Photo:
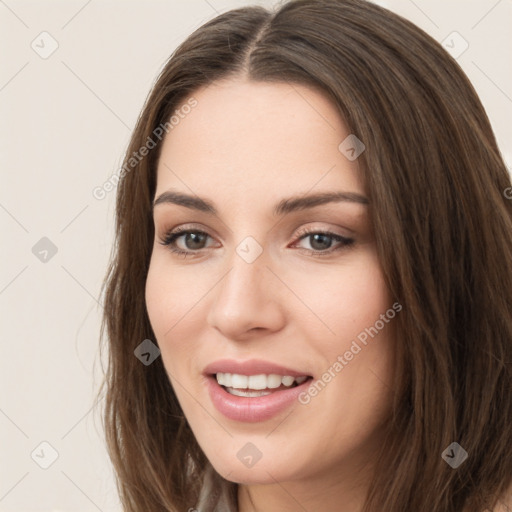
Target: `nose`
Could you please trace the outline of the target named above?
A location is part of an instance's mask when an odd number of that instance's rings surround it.
[[[229,270],[213,290],[213,298],[207,318],[208,325],[220,331],[224,337],[234,340],[242,340],[265,334],[279,331],[285,324],[285,313],[283,303],[279,296],[280,282],[267,267],[267,260],[262,255],[250,264],[234,252]]]

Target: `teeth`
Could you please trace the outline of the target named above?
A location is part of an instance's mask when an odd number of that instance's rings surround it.
[[[288,376],[284,376],[282,379],[282,381],[283,385],[287,386],[291,386],[295,380],[294,377]]]
[[[247,397],[256,397],[263,396],[273,393],[270,391],[258,391],[244,390],[232,388],[230,387],[231,388],[226,388],[226,389],[230,394],[238,396]]]
[[[249,376],[248,381],[248,385],[247,387],[254,390],[262,390],[267,388],[267,377],[264,375],[256,375],[252,376]],[[235,387],[237,386],[232,386]]]
[[[231,377],[231,382],[230,386],[236,388],[244,389],[248,387],[248,377],[244,375],[232,374]]]
[[[269,388],[274,389],[280,387],[282,383],[282,377],[279,375],[273,374],[269,374],[271,375],[265,376],[266,380],[266,386]]]
[[[309,377],[305,376],[296,377],[290,376],[283,376],[275,374],[267,375],[263,374],[247,376],[245,375],[225,373],[217,373],[216,376],[218,384],[229,388],[257,390],[274,389],[278,388],[282,385],[289,387],[296,383],[298,385],[303,383]],[[251,396],[245,394],[240,396]],[[251,395],[254,396],[261,396],[259,395]]]

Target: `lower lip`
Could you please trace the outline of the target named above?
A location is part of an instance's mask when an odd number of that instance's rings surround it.
[[[309,387],[311,378],[309,378],[303,383],[290,389],[277,391],[267,395],[259,397],[243,397],[232,395],[225,390],[218,383],[215,376],[208,376],[207,381],[208,389],[211,400],[217,410],[229,419],[241,422],[259,422],[267,420],[275,416],[286,409],[298,400],[298,396]]]

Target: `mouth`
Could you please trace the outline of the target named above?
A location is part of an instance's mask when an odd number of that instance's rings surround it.
[[[309,373],[297,371],[267,362],[254,360],[243,362],[225,360],[209,365],[204,371],[210,399],[214,407],[222,414],[231,420],[243,422],[258,422],[267,420],[282,412],[297,402],[300,394],[306,390],[313,378]]]
[[[304,375],[296,377],[288,375],[269,374],[247,375],[220,372],[213,375],[212,376],[223,389],[228,393],[235,396],[255,398],[268,395],[297,387],[313,377]]]

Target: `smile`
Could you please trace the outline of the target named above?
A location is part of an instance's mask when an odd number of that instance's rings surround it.
[[[257,397],[264,396],[300,385],[309,378],[306,376],[295,377],[291,376],[284,376],[273,374],[245,375],[219,372],[215,375],[218,383],[231,395],[247,397]]]

